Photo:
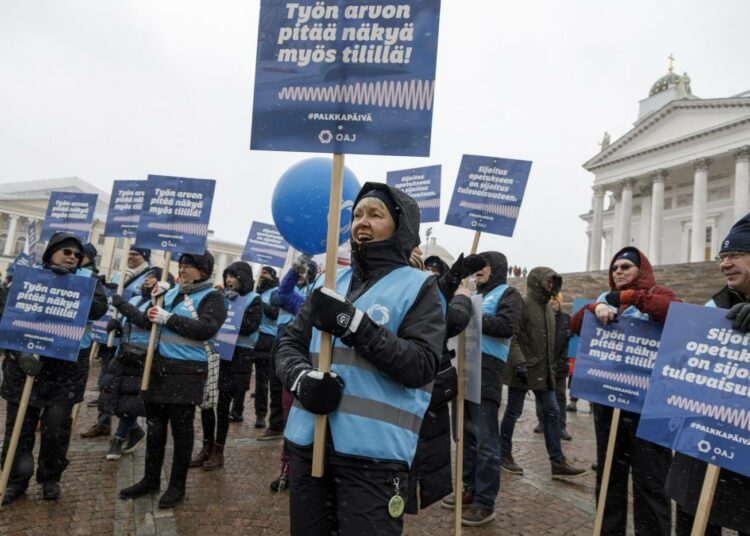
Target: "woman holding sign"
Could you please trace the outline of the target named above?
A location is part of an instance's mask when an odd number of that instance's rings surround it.
[[[42,499],[55,501],[60,495],[59,480],[68,463],[66,456],[71,434],[73,405],[82,401],[88,373],[90,338],[87,329],[76,361],[72,362],[43,356],[37,361],[32,355],[8,351],[3,364],[3,384],[0,393],[7,402],[7,415],[2,457],[4,463],[27,375],[36,376],[33,387],[8,485],[3,496],[3,504],[10,503],[25,493],[34,470],[33,452],[37,422],[41,420],[41,438],[36,479],[42,486]],[[83,244],[74,234],[59,231],[51,237],[42,258],[42,268],[66,276],[78,273],[83,256]],[[107,300],[101,282],[97,280],[95,293],[88,316],[89,321],[97,320],[107,312]],[[89,277],[88,273],[78,275]]]
[[[352,223],[352,266],[337,273],[335,292],[318,285],[281,338],[276,354],[277,374],[296,399],[289,416],[285,436],[291,452],[290,489],[291,535],[329,535],[401,534],[408,474],[415,452],[421,423],[430,400],[430,387],[440,363],[445,326],[436,278],[409,266],[410,255],[419,242],[419,207],[407,194],[383,184],[366,183],[355,200]],[[322,479],[310,476],[315,415],[328,415],[329,433],[326,443],[327,460]],[[330,332],[335,338],[331,373],[316,370],[322,331]]]
[[[133,499],[160,489],[161,470],[164,459],[168,425],[172,428],[174,450],[169,486],[158,502],[160,508],[173,508],[184,498],[186,479],[193,447],[194,433],[193,425],[195,406],[204,403],[204,383],[209,389],[212,381],[206,382],[208,353],[213,347],[213,338],[222,326],[227,314],[223,294],[213,288],[212,274],[215,258],[206,250],[203,255],[182,254],[179,259],[179,285],[168,291],[168,284],[160,282],[151,294],[156,297],[165,292],[164,307],[153,306],[146,311],[150,321],[161,326],[159,338],[158,354],[155,358],[150,386],[146,394],[147,440],[144,478],[137,483],[120,491],[120,499]]]
[[[632,472],[633,486],[633,515],[636,534],[671,536],[671,505],[664,488],[672,457],[669,449],[635,437],[641,415],[623,410],[620,418],[602,526],[602,535],[625,535],[627,522],[628,486],[628,475]],[[600,323],[607,324],[616,320],[618,316],[631,317],[663,323],[666,318],[670,302],[681,301],[668,287],[657,286],[651,265],[646,256],[635,247],[625,247],[612,258],[609,269],[609,290],[601,294],[595,302],[584,307],[573,316],[570,323],[571,330],[579,336],[585,311],[592,311]],[[600,489],[608,445],[613,409],[599,404],[593,404],[597,445],[597,498]]]

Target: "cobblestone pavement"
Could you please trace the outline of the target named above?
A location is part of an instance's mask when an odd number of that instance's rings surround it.
[[[33,479],[26,497],[0,510],[0,535],[110,535],[256,535],[267,536],[288,534],[288,493],[272,493],[267,485],[278,475],[280,441],[256,441],[260,431],[254,428],[253,402],[248,395],[245,423],[231,424],[223,469],[212,472],[190,469],[186,500],[174,510],[162,511],[155,507],[158,495],[133,501],[117,500],[118,489],[138,480],[143,473],[144,447],[116,462],[104,460],[109,438],[81,439],[79,434],[96,420],[96,409],[82,405],[69,450],[70,465],[63,475],[60,500],[41,501],[40,487]],[[464,527],[464,533],[474,535],[587,535],[592,533],[594,514],[593,494],[594,478],[592,473],[574,483],[552,481],[542,435],[531,432],[535,422],[533,398],[529,397],[514,439],[514,458],[525,470],[523,477],[502,473],[500,494],[496,504],[497,519],[483,527]],[[594,454],[593,424],[587,403],[579,402],[580,413],[570,414],[568,428],[574,439],[562,444],[566,455],[579,465],[590,467]],[[453,534],[453,512],[436,504],[424,510],[417,516],[407,516],[404,534],[437,536]],[[196,418],[196,449],[201,439],[200,418]],[[96,365],[91,373],[89,387],[93,387],[98,369]],[[5,404],[0,402],[0,423],[5,421]],[[170,468],[170,442],[164,468]],[[97,392],[87,391],[86,400],[95,399]],[[163,474],[162,489],[167,485]]]

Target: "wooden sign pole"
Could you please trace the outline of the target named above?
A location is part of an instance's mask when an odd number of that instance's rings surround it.
[[[4,495],[10,475],[16,452],[32,389],[35,377],[27,374],[25,381],[19,406],[16,416],[12,433],[4,464],[0,478],[0,509],[2,508],[1,499]],[[39,359],[39,355],[34,355],[34,359]]]
[[[152,323],[145,363],[144,368],[141,389],[141,391],[147,391],[149,387],[151,371],[154,356],[156,340],[158,329],[158,324]],[[171,251],[166,251],[164,259],[163,269],[161,277],[161,282],[166,282],[171,261],[172,253]],[[163,294],[157,298],[156,306],[161,307],[164,302],[164,294]]]
[[[325,273],[324,286],[330,289],[335,289],[338,254],[338,244],[340,231],[343,184],[344,154],[334,153],[333,162],[329,203]],[[312,477],[323,477],[325,461],[325,445],[327,429],[327,419],[325,415],[316,415],[312,465]],[[318,370],[325,372],[330,372],[332,351],[332,338],[330,333],[321,332]]]
[[[125,253],[120,260],[119,270],[120,276],[118,283],[117,292],[118,295],[122,295],[124,289],[125,279],[125,275],[127,267],[128,254],[130,247],[131,239],[127,237],[124,241],[124,247]],[[110,348],[113,346],[115,336],[115,332],[113,329],[108,336],[107,347]],[[112,316],[113,319],[117,319],[120,313],[115,309]],[[114,243],[112,255],[114,256]],[[110,263],[110,271],[112,267]]]
[[[610,426],[610,431],[608,440],[608,444],[597,503],[597,513],[594,530],[594,535],[599,536],[601,533],[609,483],[617,435],[620,419],[621,410],[618,408],[614,408]]]
[[[455,535],[460,536],[462,531],[461,518],[462,520],[463,474],[464,425],[465,415],[465,366],[466,344],[466,336],[464,331],[459,334],[458,343],[457,377],[458,377],[457,395],[456,436],[456,468],[454,492],[455,504]],[[477,231],[475,234],[471,250],[471,254],[475,254],[477,250],[481,232]]]
[[[711,507],[716,487],[719,478],[720,466],[708,463],[694,521],[691,532],[691,536],[703,536],[709,520]]]

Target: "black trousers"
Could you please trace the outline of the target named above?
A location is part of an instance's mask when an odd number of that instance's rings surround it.
[[[388,502],[395,495],[396,486],[402,498],[406,501],[408,472],[402,471],[373,470],[327,464],[323,478],[312,478],[311,473],[311,461],[292,452],[290,472],[290,535],[295,536],[388,536],[401,534],[404,515],[394,518],[389,515]]]
[[[36,478],[39,483],[52,482],[59,482],[62,474],[69,463],[66,456],[70,440],[72,421],[72,404],[63,406],[51,405],[40,407],[28,406],[23,422],[19,441],[9,479],[9,485],[22,489],[26,489],[34,470],[33,452],[37,422],[41,420],[41,433]],[[6,422],[2,455],[2,464],[4,465],[20,404],[8,402],[6,409]]]
[[[203,431],[203,440],[223,446],[225,445],[229,427],[229,412],[232,395],[231,391],[221,390],[220,389],[216,409],[207,409],[201,410],[201,419]]]
[[[636,536],[656,535],[663,536],[671,536],[671,502],[665,491],[665,483],[672,457],[670,450],[656,444],[637,438],[636,433],[639,421],[639,415],[631,412],[621,411],[602,527],[602,535],[613,536],[622,536],[626,535],[628,496],[628,477],[632,473],[633,491],[633,517]],[[605,463],[613,409],[599,404],[592,404],[594,414],[595,430],[597,445],[597,471],[596,494],[598,498]]]
[[[195,404],[163,404],[146,402],[147,436],[145,468],[145,477],[148,482],[155,485],[159,483],[167,439],[167,427],[171,425],[174,447],[172,466],[169,481],[169,487],[184,490],[193,448],[194,434],[193,422],[195,411]]]
[[[692,531],[692,527],[694,520],[694,516],[691,514],[685,511],[677,504],[676,513],[675,528],[676,532],[676,536],[690,536]],[[708,524],[704,533],[704,536],[722,536],[722,527],[716,525]],[[740,531],[737,536],[750,536],[750,532]]]
[[[269,428],[278,431],[283,431],[285,426],[283,415],[282,400],[282,392],[283,386],[281,382],[274,373],[270,370],[270,405]]]
[[[270,373],[269,354],[264,352],[258,353],[260,357],[253,360],[253,364],[255,371],[255,389],[254,393],[256,418],[259,420],[265,419],[268,412],[269,396],[269,385]]]
[[[561,430],[566,430],[567,421],[566,412],[567,399],[566,394],[567,374],[563,375],[559,375],[555,377],[555,396],[558,404],[559,412],[560,426]],[[543,409],[540,401],[537,397],[535,400],[536,408],[537,421],[539,425],[543,425]]]

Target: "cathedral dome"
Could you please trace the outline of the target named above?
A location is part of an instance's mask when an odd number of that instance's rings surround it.
[[[681,77],[670,70],[668,73],[657,80],[652,86],[648,95],[651,96],[666,90],[670,87],[675,86],[681,81]]]

